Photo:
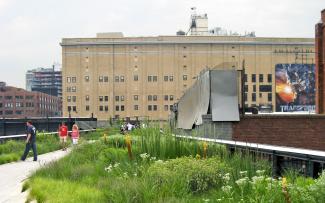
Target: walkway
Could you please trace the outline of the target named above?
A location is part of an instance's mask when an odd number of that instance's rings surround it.
[[[23,182],[25,180],[36,170],[49,163],[59,159],[68,154],[70,151],[63,151],[58,151],[52,152],[45,154],[39,155],[37,162],[32,161],[32,157],[25,160],[25,162],[17,162],[0,165],[0,203],[24,203],[28,194],[26,193],[21,193]]]

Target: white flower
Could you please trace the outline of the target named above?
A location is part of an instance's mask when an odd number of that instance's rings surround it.
[[[105,171],[110,172],[112,171],[112,165],[111,164],[107,167],[105,167]]]
[[[246,177],[247,175],[247,171],[240,171],[240,175],[243,177]]]
[[[232,187],[228,185],[226,186],[222,186],[222,188],[221,188],[223,192],[230,193],[230,192],[232,188]]]
[[[258,182],[259,182],[264,180],[264,176],[256,176],[252,177],[252,183],[255,184]]]
[[[137,173],[132,174],[135,176],[137,176]]]
[[[222,201],[222,199],[217,199],[217,201]]]
[[[150,155],[146,153],[142,153],[144,154],[140,154],[140,157],[144,160],[145,160],[150,157]]]
[[[123,177],[127,178],[128,176],[127,172],[124,172],[123,175]]]
[[[115,163],[114,166],[114,168],[116,168],[121,164],[119,163]]]
[[[156,157],[151,157],[150,159],[151,161],[155,161],[156,159]]]
[[[242,186],[246,184],[248,180],[248,178],[246,177],[244,178],[242,178],[236,181],[236,183],[238,186]]]
[[[229,182],[230,178],[230,174],[228,173],[227,173],[222,177],[224,181],[225,180],[227,182]]]
[[[159,160],[155,161],[155,163],[163,163],[163,161],[162,160]]]
[[[204,202],[209,202],[211,200],[207,199],[203,199]]]
[[[266,170],[257,170],[256,172],[258,176],[260,176],[264,175],[265,171]]]

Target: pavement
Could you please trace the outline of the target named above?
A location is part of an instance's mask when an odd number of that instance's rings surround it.
[[[48,164],[61,158],[68,154],[70,152],[69,148],[66,152],[61,150],[48,153],[44,154],[38,156],[38,161],[34,162],[32,156],[24,161],[15,162],[6,164],[0,165],[0,203],[25,203],[26,199],[28,195],[27,192],[21,193],[23,183],[33,172]]]

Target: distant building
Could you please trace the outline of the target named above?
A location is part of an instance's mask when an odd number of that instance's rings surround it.
[[[61,70],[58,70],[53,67],[54,68],[39,68],[31,70],[28,70],[26,74],[26,90],[31,91],[35,91],[44,93],[49,95],[56,96],[61,98],[62,96],[62,79]]]
[[[23,89],[10,86],[6,86],[5,82],[0,82],[0,117],[11,118],[23,118],[28,117],[26,118],[37,117],[44,117],[48,116],[51,117],[62,116],[62,107],[61,98],[49,95],[39,92],[33,92],[27,91]]]

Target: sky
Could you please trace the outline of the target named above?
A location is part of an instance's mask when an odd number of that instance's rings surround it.
[[[90,0],[0,0],[0,81],[4,81],[8,85],[25,88],[25,74],[27,70],[39,67],[51,67],[53,63],[61,63],[61,48],[59,44],[62,38],[77,37],[95,37],[97,32],[123,32],[124,36],[142,36],[175,35],[177,30],[188,30],[191,11],[190,7],[196,7],[198,14],[208,13],[209,28],[220,27],[244,34],[247,31],[255,31],[257,37],[314,37],[314,26],[320,19],[320,11],[325,8],[325,0],[201,0]]]

